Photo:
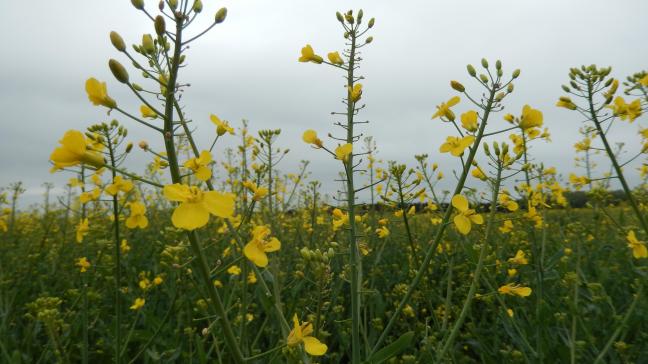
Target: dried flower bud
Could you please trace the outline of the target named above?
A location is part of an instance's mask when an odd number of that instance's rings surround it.
[[[223,7],[224,8],[219,9],[216,14],[215,17],[215,23],[218,23],[216,24],[222,23],[225,19],[227,15],[227,8]]]
[[[122,83],[128,83],[129,77],[128,73],[124,67],[117,61],[113,59],[109,59],[109,67],[115,78]]]
[[[117,50],[121,52],[125,51],[126,47],[123,38],[116,32],[111,30],[110,35],[110,39],[112,44]]]

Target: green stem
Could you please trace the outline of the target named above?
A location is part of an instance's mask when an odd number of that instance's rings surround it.
[[[121,259],[120,240],[119,217],[119,207],[118,194],[116,193],[112,198],[114,225],[114,251],[115,263],[114,267],[115,297],[115,340],[114,338],[115,361],[117,364],[121,363],[121,294],[120,290],[121,280]],[[113,148],[111,136],[106,132],[105,138],[108,144],[108,148],[112,170],[111,168],[113,182],[117,175],[115,170],[116,164],[115,152]]]

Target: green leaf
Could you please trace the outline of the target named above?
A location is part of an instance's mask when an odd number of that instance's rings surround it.
[[[397,340],[378,351],[367,360],[367,363],[373,364],[377,364],[382,363],[391,358],[399,354],[412,344],[411,343],[414,336],[414,331],[409,331],[399,337]]]

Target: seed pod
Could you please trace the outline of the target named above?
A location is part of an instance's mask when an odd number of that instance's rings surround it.
[[[110,39],[112,44],[117,50],[121,52],[125,51],[126,47],[123,38],[116,32],[111,30],[110,35]]]
[[[160,15],[157,15],[154,21],[154,27],[157,35],[161,36],[165,34],[166,28],[166,26],[164,18]]]
[[[465,87],[462,84],[457,81],[452,80],[450,83],[451,87],[455,90],[462,93],[465,91]]]
[[[136,9],[141,10],[144,8],[144,0],[131,0],[132,5],[136,8]]]
[[[223,8],[219,9],[215,16],[215,23],[220,24],[218,23],[222,23],[225,19],[227,15],[227,10],[224,6]]]
[[[109,59],[109,67],[115,78],[122,83],[128,84],[129,76],[125,68],[117,61],[113,59]]]
[[[469,65],[471,64],[467,65],[467,70],[470,75],[470,76],[474,77],[476,76],[476,72],[475,68],[471,65]]]

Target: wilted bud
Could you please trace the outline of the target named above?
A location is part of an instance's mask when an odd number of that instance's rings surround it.
[[[138,145],[141,149],[145,151],[147,150],[149,146],[147,142],[145,141],[140,141],[138,144]]]
[[[144,34],[142,38],[142,49],[143,49],[145,53],[151,54],[155,52],[155,48],[153,39],[151,35],[149,34]]]
[[[480,80],[484,83],[488,83],[488,77],[484,74],[480,74],[479,76]]]
[[[497,60],[496,63],[496,69],[499,70],[502,68],[502,64],[500,60]]]
[[[487,60],[484,58],[482,58],[481,63],[482,67],[484,68],[488,68],[489,65]]]
[[[126,147],[125,151],[126,153],[130,153],[130,151],[131,151],[133,147],[133,143],[131,142],[129,142]]]
[[[119,81],[123,83],[128,83],[129,77],[129,76],[125,68],[117,61],[113,59],[109,59],[109,67],[115,78]]]
[[[460,83],[457,81],[452,80],[450,83],[451,87],[455,90],[459,92],[463,92],[465,91],[465,87]]]
[[[110,39],[112,44],[117,50],[121,52],[125,51],[126,47],[123,39],[117,32],[113,31],[111,31],[110,35]]]
[[[375,22],[375,18],[371,18],[368,23],[368,28],[372,28],[374,26]]]
[[[373,36],[369,36],[366,41],[367,44],[371,43],[373,40]]]
[[[340,12],[336,12],[336,17],[339,22],[343,22],[344,20],[344,19],[341,13]]]
[[[469,64],[468,66],[467,64],[467,70],[470,75],[470,76],[474,77],[476,76],[476,72],[474,67],[473,66]]]
[[[157,15],[154,21],[154,27],[157,35],[161,36],[165,34],[166,28],[166,26],[164,18],[160,15]]]
[[[518,77],[519,77],[520,73],[520,69],[517,69],[513,71],[512,76],[514,79]]]
[[[144,8],[144,0],[131,0],[132,5],[136,8],[136,9],[141,10]]]
[[[195,0],[195,1],[192,8],[195,13],[199,13],[202,11],[203,7],[202,1],[200,0]]]
[[[227,8],[223,7],[224,8],[219,9],[216,14],[215,17],[215,23],[218,23],[216,24],[222,23],[225,19],[227,15]]]

